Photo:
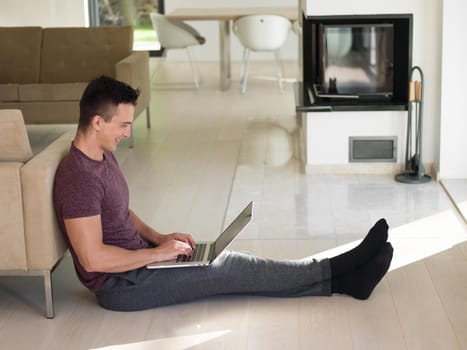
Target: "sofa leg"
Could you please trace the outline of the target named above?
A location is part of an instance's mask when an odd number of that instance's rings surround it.
[[[54,318],[55,316],[54,307],[53,296],[53,292],[51,276],[51,271],[45,270],[47,271],[43,271],[44,285],[45,296],[46,308],[46,317],[50,319]]]
[[[150,113],[150,109],[149,104],[146,109],[147,126],[147,128],[151,128]]]

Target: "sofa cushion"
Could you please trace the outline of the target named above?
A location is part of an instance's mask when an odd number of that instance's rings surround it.
[[[40,83],[63,83],[89,81],[101,75],[107,75],[115,78],[115,64],[132,53],[133,33],[132,27],[124,26],[122,27],[101,27],[79,28],[44,28],[43,33],[40,78]]]
[[[0,27],[0,47],[1,51],[0,60],[0,83],[35,83],[39,82],[40,55],[41,46],[42,28],[38,27]]]
[[[19,100],[23,102],[42,101],[69,101],[80,100],[85,89],[88,83],[85,82],[81,83],[74,83],[52,84],[28,84],[20,85],[18,89],[19,93]]]
[[[22,114],[20,110],[0,110],[0,161],[21,162],[26,162],[32,157],[32,153]]]
[[[17,101],[19,100],[18,89],[18,84],[0,84],[0,101],[5,102]]]

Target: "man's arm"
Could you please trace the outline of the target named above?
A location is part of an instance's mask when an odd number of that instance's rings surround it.
[[[95,216],[70,219],[64,220],[67,234],[71,244],[81,264],[86,271],[90,272],[95,271],[111,273],[123,272],[141,267],[151,262],[171,260],[182,254],[191,254],[192,249],[189,244],[179,240],[173,239],[163,242],[158,246],[154,248],[133,250],[126,249],[115,246],[104,244],[102,239],[101,218],[99,214]]]

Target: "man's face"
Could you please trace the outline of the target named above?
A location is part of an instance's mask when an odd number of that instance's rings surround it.
[[[111,120],[106,122],[102,117],[99,123],[100,129],[99,128],[98,138],[100,146],[103,151],[115,151],[119,143],[122,138],[127,138],[131,136],[131,126],[133,122],[135,107],[131,104],[121,103],[114,109]]]

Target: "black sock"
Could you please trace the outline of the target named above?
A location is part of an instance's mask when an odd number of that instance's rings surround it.
[[[393,254],[393,247],[388,241],[373,258],[356,270],[332,279],[331,284],[332,293],[339,293],[349,295],[357,299],[363,300],[368,299],[374,289],[389,269]]]
[[[388,226],[385,219],[380,219],[375,224],[361,243],[356,247],[351,250],[330,259],[331,271],[331,276],[335,277],[346,273],[356,269],[360,266],[364,264],[374,256],[384,245],[388,238]]]

